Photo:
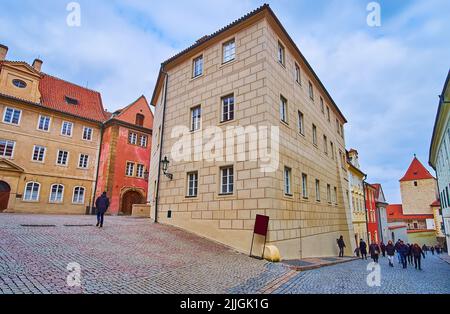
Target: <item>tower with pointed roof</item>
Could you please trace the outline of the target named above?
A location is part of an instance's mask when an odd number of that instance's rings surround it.
[[[415,155],[408,169],[405,174],[400,180],[401,195],[403,206],[403,214],[434,214],[430,206],[437,198],[437,184],[436,180]]]

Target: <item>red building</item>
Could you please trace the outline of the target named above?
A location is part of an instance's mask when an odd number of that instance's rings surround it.
[[[110,200],[110,207],[108,212],[113,215],[132,215],[132,204],[145,204],[147,199],[148,173],[150,164],[152,131],[153,123],[153,115],[145,97],[141,97],[128,106],[111,114],[109,118],[104,124],[104,128],[100,156],[99,172],[97,184],[96,196],[98,196],[105,190]]]
[[[365,193],[366,205],[367,219],[368,237],[370,242],[375,242],[380,243],[379,230],[379,225],[377,211],[376,200],[376,196],[377,188],[371,184],[365,183]]]

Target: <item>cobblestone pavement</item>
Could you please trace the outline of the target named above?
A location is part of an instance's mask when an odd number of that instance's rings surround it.
[[[105,217],[105,229],[94,228],[95,216],[56,216],[0,214],[0,293],[116,293],[120,294],[137,293],[345,293],[450,293],[450,265],[438,257],[428,255],[423,264],[424,271],[420,272],[410,268],[405,271],[397,266],[393,269],[388,268],[386,259],[381,259],[381,287],[370,288],[366,283],[367,262],[355,261],[304,272],[296,272],[283,265],[257,260],[236,252],[224,246],[172,227],[152,223],[147,219],[139,219],[120,217]],[[72,261],[81,265],[81,287],[68,287],[66,280],[69,272],[66,268]]]

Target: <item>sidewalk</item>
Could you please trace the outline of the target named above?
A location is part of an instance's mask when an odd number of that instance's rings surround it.
[[[450,264],[450,256],[446,253],[445,253],[438,255],[439,257],[440,258],[449,264]]]
[[[349,262],[358,259],[358,257],[351,257],[347,256],[342,258],[336,257],[324,257],[310,258],[291,260],[285,260],[281,262],[287,265],[290,269],[298,271],[304,271],[318,268],[328,266]]]

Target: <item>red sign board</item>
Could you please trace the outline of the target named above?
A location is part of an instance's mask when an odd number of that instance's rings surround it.
[[[254,233],[259,235],[266,236],[267,234],[268,229],[269,217],[267,216],[260,215],[256,215],[255,227],[254,228]]]

